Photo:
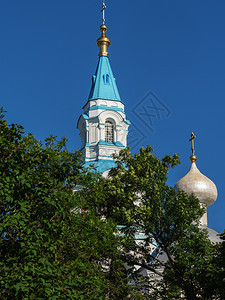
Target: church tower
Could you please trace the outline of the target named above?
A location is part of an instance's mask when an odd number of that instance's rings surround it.
[[[99,172],[103,173],[115,166],[112,155],[113,153],[117,153],[122,149],[127,146],[127,136],[130,123],[126,118],[124,108],[124,104],[121,100],[110,64],[108,57],[108,48],[111,42],[105,33],[107,29],[105,22],[105,4],[103,3],[102,11],[103,15],[102,25],[99,27],[102,33],[97,42],[99,49],[99,60],[95,74],[92,78],[92,85],[87,103],[83,106],[83,112],[78,121],[77,127],[80,131],[81,143],[81,147],[85,163],[84,166],[88,167],[91,163]]]

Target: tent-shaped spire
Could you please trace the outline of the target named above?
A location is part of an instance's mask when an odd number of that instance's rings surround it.
[[[89,100],[100,99],[113,100],[117,101],[121,101],[119,93],[117,88],[115,79],[113,75],[109,60],[107,56],[100,56],[96,72],[94,76],[92,78],[92,85],[91,90],[89,96]]]

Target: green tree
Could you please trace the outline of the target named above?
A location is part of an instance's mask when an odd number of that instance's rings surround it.
[[[0,299],[104,299],[107,295],[113,299],[117,297],[122,298],[123,293],[127,294],[123,263],[118,250],[118,236],[114,234],[116,226],[113,221],[101,219],[89,209],[85,212],[80,213],[80,202],[79,193],[72,190],[89,184],[98,177],[82,169],[81,152],[68,152],[65,139],[58,141],[52,136],[46,139],[44,144],[38,141],[30,134],[25,136],[22,126],[14,124],[9,125],[5,119],[3,109],[0,114]]]
[[[218,261],[216,261],[216,265],[217,267],[219,266],[218,270],[217,283],[218,287],[217,288],[220,295],[221,299],[224,299],[225,297],[225,231],[221,234],[221,238],[223,242],[221,244],[217,245],[218,251],[218,257],[217,255]],[[214,279],[215,281],[215,278]]]
[[[132,156],[128,147],[115,157],[117,161],[117,167],[111,170],[108,178],[101,178],[92,185],[87,186],[82,192],[84,205],[91,206],[96,212],[100,216],[113,221],[120,225],[121,244],[120,248],[124,262],[128,266],[130,279],[136,284],[136,295],[131,299],[137,299],[141,297],[149,299],[178,299],[182,296],[189,300],[202,299],[211,299],[217,291],[207,288],[212,282],[213,260],[215,256],[215,247],[208,238],[207,232],[199,227],[199,218],[203,215],[204,211],[200,206],[197,198],[193,195],[189,196],[181,190],[177,192],[166,183],[169,170],[179,163],[179,159],[176,153],[173,157],[167,155],[162,160],[153,155],[152,149],[149,145],[146,149],[142,148],[139,153]],[[147,277],[141,275],[140,270],[147,270],[151,276]],[[142,236],[142,240],[137,240],[138,236]]]
[[[215,255],[213,260],[213,264],[211,269],[210,280],[210,284],[208,285],[208,289],[213,292],[214,295],[218,295],[218,299],[225,299],[225,230],[220,236],[222,241],[221,243],[216,245],[215,250]]]

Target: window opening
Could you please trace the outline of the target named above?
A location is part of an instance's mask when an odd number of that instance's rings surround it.
[[[109,74],[105,74],[107,75],[104,75],[105,79],[105,84],[109,84]]]
[[[105,141],[108,142],[113,143],[114,141],[114,125],[112,121],[107,120],[105,123]]]

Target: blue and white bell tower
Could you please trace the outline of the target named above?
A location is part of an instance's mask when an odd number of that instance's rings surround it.
[[[103,173],[115,166],[115,163],[112,156],[113,153],[117,153],[122,149],[127,146],[127,136],[130,123],[126,118],[124,108],[124,104],[121,100],[109,61],[108,56],[108,48],[110,44],[110,40],[106,37],[105,33],[107,29],[104,17],[105,4],[103,2],[103,24],[99,27],[102,32],[101,37],[97,40],[97,44],[100,49],[99,56],[99,60],[95,74],[92,78],[92,85],[88,100],[83,109],[83,113],[79,118],[77,127],[80,131],[81,143],[81,147],[85,162],[85,167],[87,167],[92,163],[99,172]]]

